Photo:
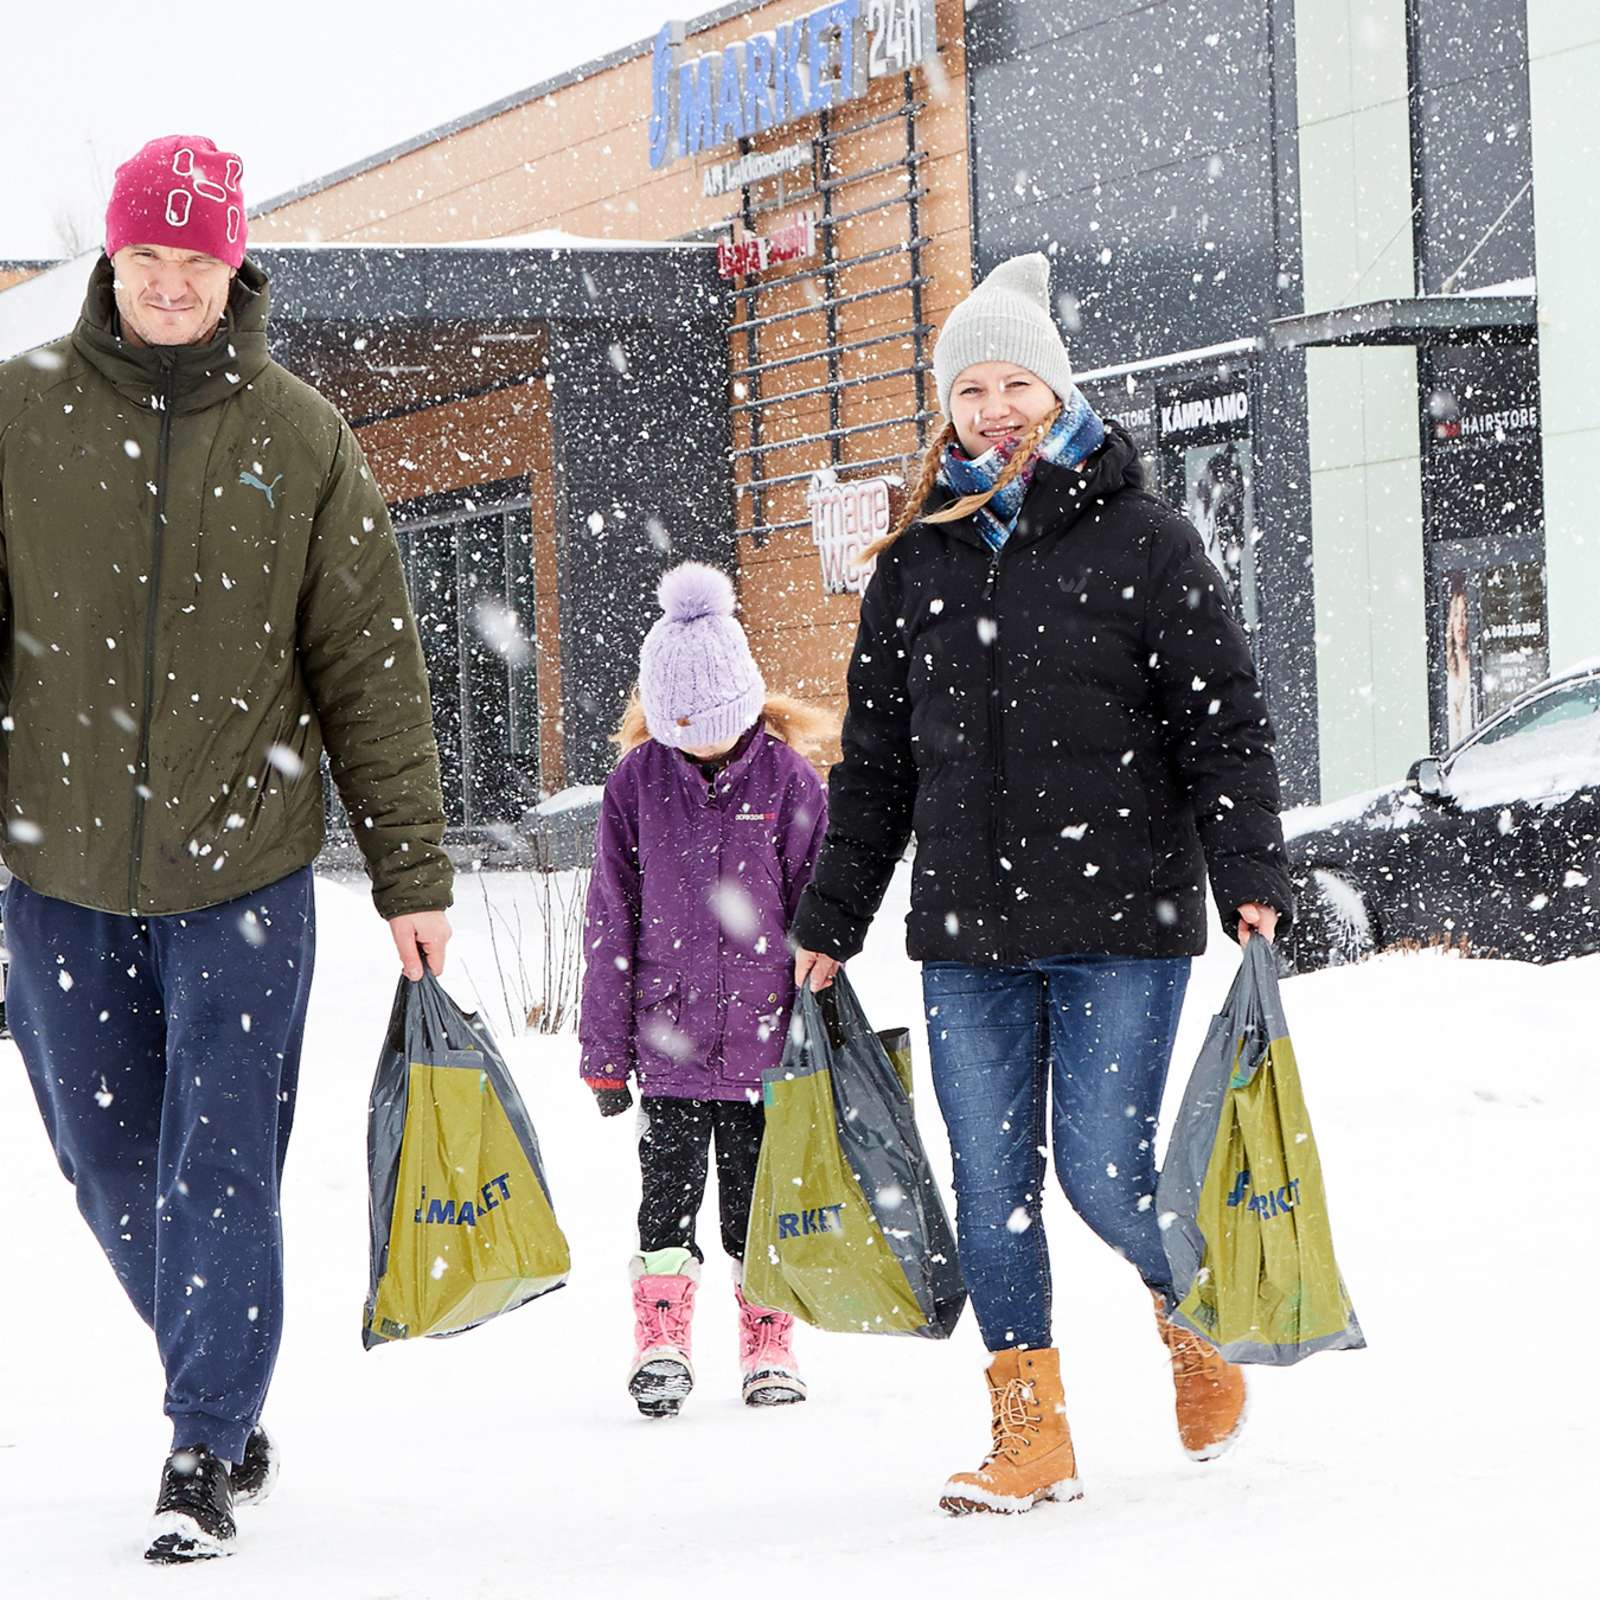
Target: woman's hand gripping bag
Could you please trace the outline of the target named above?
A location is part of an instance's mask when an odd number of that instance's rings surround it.
[[[797,996],[782,1063],[764,1077],[765,1129],[755,1182],[746,1245],[743,1286],[748,1301],[794,1315],[823,1329],[948,1337],[966,1304],[954,1237],[912,1114],[909,1081],[909,1037],[903,1031],[881,1036],[872,1030],[844,974],[819,997],[803,986]]]
[[[1222,1012],[1215,1016],[1185,1091],[1160,1176],[1156,1202],[1178,1304],[1173,1319],[1209,1340],[1230,1362],[1289,1365],[1317,1351],[1362,1348],[1365,1342],[1335,1259],[1321,1166],[1286,1025],[1271,946],[1260,935],[1250,939]]]
[[[368,1150],[371,1197],[371,1280],[363,1327],[364,1346],[462,1332],[563,1285],[570,1270],[569,1248],[553,1213],[534,1128],[490,1032],[476,1016],[461,1011],[431,974],[416,982],[401,979],[371,1093]]]

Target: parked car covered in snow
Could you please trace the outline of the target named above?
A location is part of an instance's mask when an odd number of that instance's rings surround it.
[[[1447,944],[1467,954],[1549,962],[1600,949],[1600,660],[1548,679],[1502,709],[1445,754],[1416,761],[1404,783],[1330,805],[1288,812],[1283,824],[1299,908],[1286,953],[1297,973],[1347,962],[1380,950],[1417,944]]]

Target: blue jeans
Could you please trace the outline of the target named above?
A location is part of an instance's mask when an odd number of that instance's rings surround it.
[[[987,1348],[1050,1346],[1051,1274],[1042,1221],[1047,1096],[1052,1100],[1051,1133],[1057,1176],[1070,1203],[1096,1234],[1130,1261],[1151,1290],[1170,1290],[1170,1277],[1154,1206],[1156,1126],[1191,962],[1102,956],[1059,956],[1019,966],[979,966],[950,962],[926,962],[923,979],[934,1089],[951,1139],[961,1267]]]
[[[264,1402],[279,1346],[283,1297],[279,1187],[291,1124],[314,951],[313,873],[307,867],[246,896],[195,912],[138,918],[95,911],[39,894],[15,878],[4,892],[4,926],[12,958],[7,1013],[61,1170],[75,1187],[77,1204],[140,1316],[153,1329],[166,1376],[166,1404],[175,1449],[201,1445],[236,1463]]]

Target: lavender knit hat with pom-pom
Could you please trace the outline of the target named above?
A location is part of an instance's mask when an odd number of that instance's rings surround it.
[[[650,736],[666,747],[697,749],[735,739],[756,722],[766,698],[766,688],[742,627],[734,617],[735,595],[731,580],[721,571],[689,561],[663,574],[656,594],[665,615],[655,623],[642,644],[639,693]]]

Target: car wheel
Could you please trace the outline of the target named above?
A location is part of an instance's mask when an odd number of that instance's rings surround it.
[[[1372,954],[1377,945],[1376,927],[1367,900],[1358,886],[1346,876],[1330,869],[1313,868],[1310,876],[1314,898],[1310,919],[1316,926],[1315,942],[1324,958],[1320,964],[1331,967],[1352,964]]]

